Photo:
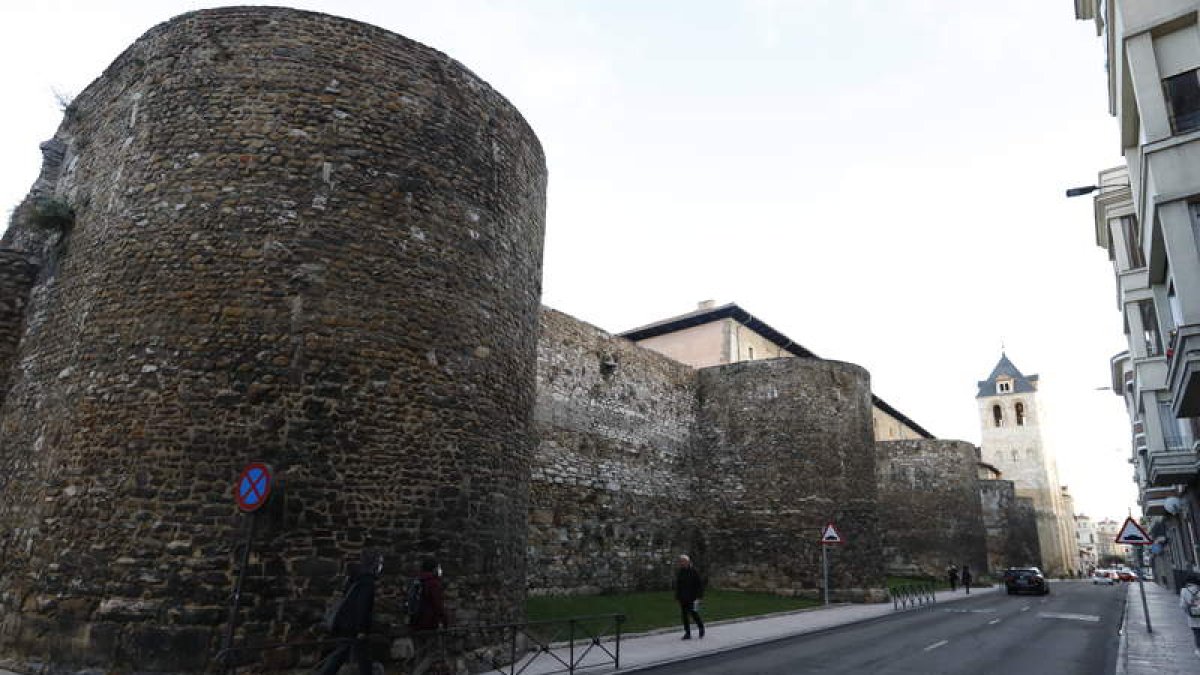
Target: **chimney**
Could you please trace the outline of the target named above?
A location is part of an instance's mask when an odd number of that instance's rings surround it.
[[[715,301],[711,299],[699,301],[697,308],[699,310],[709,310],[713,308],[715,304]]]

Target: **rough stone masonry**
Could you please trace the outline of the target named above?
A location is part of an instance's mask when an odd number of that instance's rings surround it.
[[[525,592],[526,517],[546,176],[541,144],[516,109],[466,68],[434,49],[356,21],[285,9],[244,7],[193,12],[156,26],[135,42],[71,103],[51,145],[59,147],[0,246],[0,360],[7,386],[0,414],[0,654],[78,665],[147,670],[202,670],[218,645],[245,521],[232,506],[233,479],[254,458],[274,465],[278,495],[261,521],[247,581],[240,640],[300,639],[316,624],[347,563],[363,548],[381,549],[400,576],[430,554],[456,572],[450,595],[462,622],[519,620]],[[47,227],[35,214],[46,204],[74,214]],[[399,595],[401,584],[383,584],[384,594]]]

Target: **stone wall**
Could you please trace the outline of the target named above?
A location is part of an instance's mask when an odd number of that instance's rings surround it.
[[[24,330],[27,303],[39,269],[38,258],[31,254],[13,250],[0,249],[0,406],[2,406],[9,386],[21,337]]]
[[[833,597],[857,601],[882,599],[883,577],[878,544],[875,468],[868,375],[855,365],[812,359],[763,360],[697,370],[555,311],[544,310],[538,353],[538,396],[535,417],[539,443],[532,472],[529,547],[530,593],[583,593],[670,588],[676,555],[687,552],[713,587],[817,596],[821,580],[819,532],[827,522],[835,522],[848,543],[831,549]]]
[[[401,581],[423,555],[437,555],[453,581],[450,600],[462,622],[520,620],[525,592],[526,521],[546,171],[539,142],[517,111],[485,83],[443,54],[373,26],[313,13],[245,6],[185,14],[149,30],[73,101],[56,136],[65,158],[34,191],[72,205],[75,224],[58,243],[55,267],[32,291],[28,313],[40,322],[14,354],[19,363],[0,412],[0,657],[121,670],[199,670],[217,649],[246,518],[237,514],[231,495],[237,471],[250,459],[271,462],[279,479],[276,497],[260,520],[246,583],[241,640],[303,639],[318,621],[348,560],[365,548],[382,549],[395,576],[381,584],[383,607],[403,593]],[[27,222],[15,222],[3,246],[30,240]]]
[[[1010,531],[1008,555],[1009,566],[1036,566],[1046,572],[1045,562],[1040,547],[1037,511],[1034,501],[1030,498],[1018,497],[1014,501],[1013,511],[1010,517]]]
[[[967,565],[978,574],[988,568],[987,548],[977,472],[977,450],[972,444],[960,441],[934,440],[902,440],[877,442],[880,516],[883,539],[883,559],[890,575],[941,576],[949,564]]]
[[[685,551],[696,552],[693,483],[688,455],[696,418],[696,372],[690,367],[556,311],[543,310],[538,355],[535,426],[538,437],[530,490],[529,581],[531,593],[583,593],[667,588],[672,579],[674,557]]]
[[[817,594],[821,575],[819,534],[825,523],[834,522],[847,542],[831,552],[831,586],[837,599],[856,600],[882,598],[883,577],[878,522],[875,457],[871,423],[871,398],[867,371],[852,364],[806,358],[782,358],[703,369],[700,373],[700,424],[695,464],[700,502],[696,508],[711,524],[703,531],[713,585],[788,594]]]

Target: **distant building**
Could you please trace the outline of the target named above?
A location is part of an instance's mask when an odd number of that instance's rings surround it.
[[[710,300],[698,304],[697,310],[624,332],[620,336],[683,363],[699,368],[763,359],[787,357],[817,357],[813,353],[734,303],[717,306]],[[934,439],[933,435],[878,397],[872,396],[875,440],[901,440]]]
[[[1094,192],[1095,239],[1112,260],[1129,349],[1112,358],[1112,389],[1125,400],[1131,424],[1131,453],[1143,511],[1149,519],[1155,577],[1177,585],[1185,574],[1200,567],[1200,444],[1200,240],[1200,29],[1197,25],[1200,0],[1075,0],[1076,18],[1093,22],[1105,45],[1110,113],[1117,118],[1125,165],[1101,171]]]
[[[1097,556],[1100,564],[1105,564],[1105,559],[1115,556],[1123,556],[1123,551],[1119,549],[1115,541],[1121,526],[1120,522],[1110,519],[1104,519],[1095,524],[1097,542],[1096,547]]]
[[[1098,566],[1097,549],[1097,535],[1095,523],[1086,514],[1075,514],[1075,523],[1076,541],[1080,554],[1081,570],[1087,571]]]
[[[1038,375],[1023,375],[1003,353],[988,378],[978,383],[977,399],[981,424],[981,459],[998,468],[1007,479],[1014,482],[1017,496],[1030,498],[1034,503],[1043,568],[1052,575],[1061,575],[1077,568],[1073,517],[1063,503],[1063,495],[1053,452],[1043,444],[1041,429],[1042,414],[1037,396]]]

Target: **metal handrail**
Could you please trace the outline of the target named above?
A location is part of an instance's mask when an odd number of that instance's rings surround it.
[[[910,584],[891,588],[891,593],[895,611],[931,606],[936,603],[935,587],[931,584]]]
[[[578,672],[611,664],[614,669],[620,669],[620,646],[623,625],[626,620],[625,614],[603,614],[526,622],[461,626],[393,635],[374,633],[368,636],[390,640],[407,639],[412,641],[412,652],[403,660],[409,667],[406,671],[416,668],[421,672],[437,667],[440,673],[449,661],[460,658],[470,658],[488,671],[505,675],[521,675],[536,661],[554,661],[560,667],[542,673],[546,675]],[[214,662],[224,669],[251,662],[250,655],[278,649],[313,648],[343,643],[354,638],[328,638],[291,642],[268,643],[225,647],[217,653]],[[593,663],[585,663],[591,656]]]

